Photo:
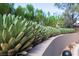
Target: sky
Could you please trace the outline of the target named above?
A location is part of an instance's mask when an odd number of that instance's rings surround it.
[[[49,11],[51,15],[61,15],[62,14],[64,10],[59,9],[55,6],[54,5],[53,3],[31,3],[34,7],[35,9],[39,8],[37,9],[42,9],[45,14],[47,15],[48,11]],[[20,5],[24,7],[28,4],[26,3],[15,3],[15,6],[14,7],[16,8]]]

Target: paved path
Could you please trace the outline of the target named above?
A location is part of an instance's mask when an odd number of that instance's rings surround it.
[[[47,56],[60,56],[62,51],[63,51],[64,48],[72,42],[79,40],[79,33],[73,33],[69,34],[65,34],[60,36],[56,38],[53,37],[47,41],[44,42],[38,45],[32,49],[29,53],[29,55],[36,56],[42,56],[40,55]],[[53,41],[53,39],[54,39],[54,40]],[[43,54],[42,55],[42,53],[43,53]]]
[[[32,48],[31,52],[30,50],[28,56],[42,56],[43,54],[47,48],[56,37],[60,36],[62,35],[57,35],[59,36],[52,37],[45,41],[39,44]]]
[[[52,42],[46,50],[44,54],[42,55],[45,56],[60,56],[62,51],[63,51],[64,48],[72,42],[79,40],[79,33],[74,33],[72,34],[64,34],[64,35],[57,38],[52,41]]]

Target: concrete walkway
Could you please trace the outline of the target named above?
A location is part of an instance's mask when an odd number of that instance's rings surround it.
[[[79,40],[79,33],[72,33],[70,34],[65,34],[53,37],[52,37],[40,44],[36,46],[29,52],[28,56],[60,56],[61,54],[61,53],[66,46],[75,41]]]

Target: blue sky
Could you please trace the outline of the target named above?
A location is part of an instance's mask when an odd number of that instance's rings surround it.
[[[35,9],[39,8],[37,9],[42,9],[45,14],[47,14],[48,10],[49,11],[51,15],[61,15],[62,14],[64,10],[59,9],[55,6],[54,5],[53,3],[31,3],[34,7]],[[15,8],[16,8],[20,5],[24,7],[28,4],[26,3],[15,3]]]

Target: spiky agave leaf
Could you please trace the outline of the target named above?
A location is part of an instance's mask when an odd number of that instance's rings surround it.
[[[1,46],[3,55],[7,55],[8,47],[9,47],[7,43],[1,43]]]
[[[3,27],[6,28],[7,28],[6,17],[6,15],[3,15]]]
[[[11,49],[15,47],[14,42],[15,44],[15,38],[13,37],[12,36],[8,42],[9,48],[10,49]]]
[[[34,40],[34,38],[31,38],[28,42],[27,41],[21,49],[20,48],[21,51],[27,48]]]
[[[18,43],[14,49],[16,50],[14,51],[19,51],[19,50],[23,45],[23,44],[29,40],[29,39],[33,37],[33,34],[32,34],[28,36],[26,36]]]
[[[4,28],[2,34],[3,42],[6,42],[6,34],[7,34],[5,29]]]
[[[17,36],[15,40],[15,44],[17,44],[21,39],[24,35],[25,33],[24,32],[20,32],[18,36]]]

